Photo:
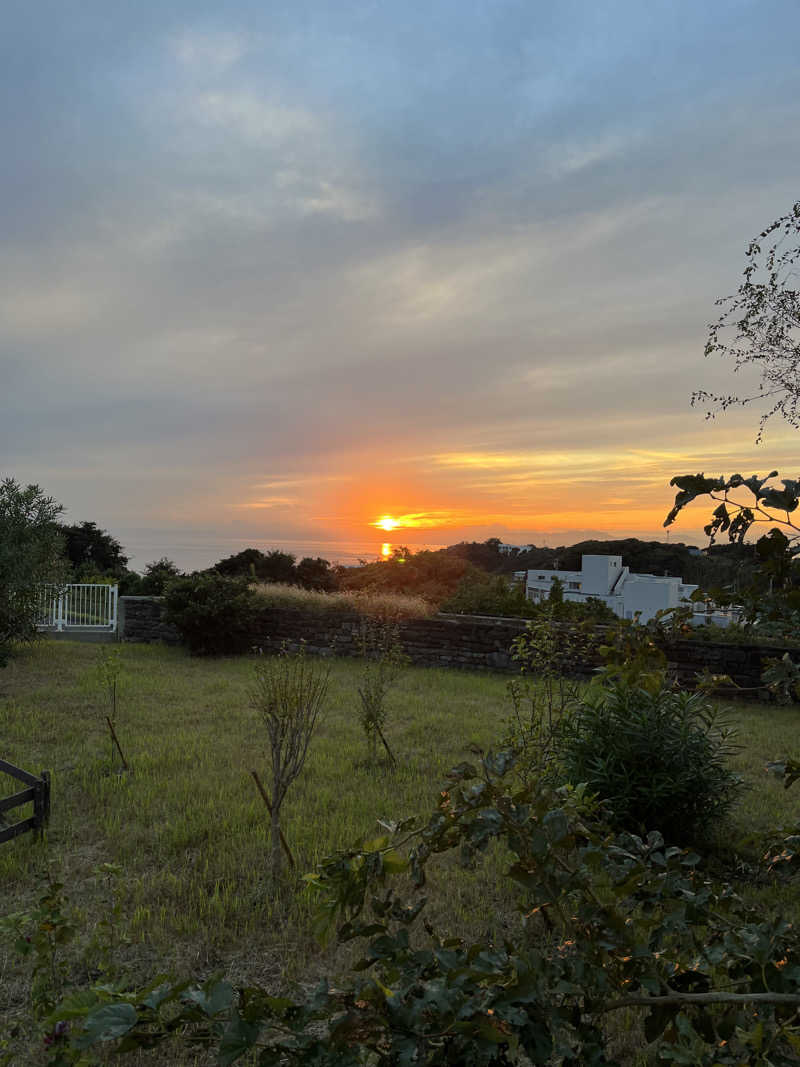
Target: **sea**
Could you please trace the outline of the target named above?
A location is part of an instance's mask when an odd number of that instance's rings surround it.
[[[117,536],[129,558],[129,567],[141,573],[149,563],[167,556],[183,571],[188,572],[208,568],[220,560],[248,548],[257,548],[266,553],[275,549],[294,555],[298,561],[305,557],[326,559],[332,564],[357,567],[361,561],[372,562],[390,557],[395,547],[407,543],[399,540],[392,542],[378,538],[361,541],[331,540],[265,540],[254,538],[223,538],[194,534],[177,534],[173,531],[129,531]],[[407,545],[413,552],[441,549],[451,542],[417,543]]]

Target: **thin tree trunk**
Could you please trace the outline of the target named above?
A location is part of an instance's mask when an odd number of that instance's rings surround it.
[[[279,880],[281,873],[282,860],[281,847],[280,816],[277,806],[273,803],[271,814],[271,860],[272,876],[275,882]]]

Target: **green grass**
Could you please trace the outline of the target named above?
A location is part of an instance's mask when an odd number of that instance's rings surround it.
[[[0,733],[3,757],[29,770],[50,769],[53,777],[52,816],[45,850],[28,835],[0,847],[0,875],[6,911],[28,906],[40,891],[46,866],[50,865],[92,922],[98,890],[91,868],[104,861],[123,865],[123,909],[129,918],[130,958],[143,975],[159,960],[169,969],[235,965],[239,978],[300,977],[320,962],[310,931],[308,901],[295,901],[289,920],[271,897],[267,872],[267,814],[249,773],[254,768],[267,780],[266,741],[261,723],[247,701],[253,661],[247,657],[205,661],[162,646],[123,646],[124,678],[116,729],[132,772],[119,774],[120,761],[113,762],[101,693],[89,680],[97,660],[97,646],[54,641],[23,652],[0,676]],[[364,767],[366,748],[356,717],[358,663],[332,660],[328,712],[303,773],[286,800],[284,830],[302,873],[331,851],[378,832],[378,817],[398,818],[432,809],[437,786],[447,769],[467,756],[469,744],[490,745],[506,712],[504,679],[445,671],[408,669],[390,698],[389,736],[400,765],[394,773]],[[460,918],[466,927],[472,914],[466,878]],[[0,795],[15,791],[11,779],[1,776]]]
[[[258,716],[249,706],[248,691],[254,663],[249,657],[203,660],[163,646],[125,645],[122,649],[124,681],[117,716],[117,730],[131,770],[124,774],[112,759],[102,694],[91,680],[98,658],[98,646],[68,642],[45,642],[21,652],[0,675],[0,756],[31,771],[51,770],[53,778],[52,818],[44,846],[27,835],[0,846],[1,913],[29,907],[41,893],[48,870],[63,883],[81,914],[86,940],[104,908],[104,888],[92,868],[107,861],[122,865],[121,902],[129,944],[120,951],[120,966],[136,981],[161,971],[201,975],[222,969],[235,981],[258,981],[274,989],[341,970],[343,957],[319,949],[311,934],[311,906],[302,894],[282,903],[274,901],[267,876],[267,814],[249,773],[254,768],[267,780],[266,739]],[[407,668],[391,694],[387,735],[400,763],[396,772],[365,767],[366,745],[357,721],[359,663],[332,659],[328,711],[304,771],[286,799],[284,830],[302,873],[333,850],[378,832],[377,819],[430,812],[445,772],[477,746],[487,748],[497,741],[509,712],[505,677],[444,670]],[[754,836],[747,848],[752,859],[759,854],[759,838],[778,823],[791,824],[800,806],[800,787],[788,792],[763,769],[768,761],[797,751],[798,708],[739,703],[730,707],[742,747],[734,763],[749,785],[724,836],[730,843]],[[434,868],[427,914],[446,929],[474,936],[513,911],[501,853],[494,850],[474,875],[460,871],[449,857]],[[25,993],[10,947],[0,944],[0,1001],[19,1014]],[[766,908],[789,900],[784,891],[758,888]],[[17,790],[12,780],[0,774],[0,797]]]

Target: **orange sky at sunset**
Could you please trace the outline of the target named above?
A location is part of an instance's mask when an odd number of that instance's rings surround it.
[[[39,485],[64,506],[67,523],[94,522],[121,542],[136,570],[166,555],[184,569],[202,568],[248,546],[353,562],[390,544],[416,547],[498,537],[506,542],[563,544],[609,535],[666,539],[674,474],[798,473],[798,434],[776,423],[757,449],[758,411],[730,411],[710,422],[689,402],[693,391],[750,393],[759,383],[703,352],[717,301],[740,285],[749,241],[796,202],[800,169],[796,108],[800,85],[794,24],[797,2],[600,4],[329,3],[277,4],[81,0],[81,4],[5,4],[4,36],[12,61],[0,65],[6,152],[0,172],[0,208],[5,222],[0,258],[0,475]],[[668,537],[701,543],[708,512],[701,503],[682,514]]]
[[[571,449],[535,452],[488,450],[453,451],[400,459],[371,454],[370,470],[359,474],[342,472],[320,480],[317,475],[281,482],[281,494],[260,495],[257,490],[241,508],[244,513],[269,514],[271,522],[302,519],[320,531],[334,526],[347,540],[390,535],[395,543],[453,543],[459,540],[497,536],[516,543],[555,533],[582,535],[589,531],[617,536],[667,537],[661,525],[676,493],[668,484],[673,475],[703,470],[709,474],[766,472],[773,465],[786,476],[795,476],[796,452],[791,433],[772,434],[769,449],[741,440],[748,431],[704,422],[691,412],[686,416],[701,422],[693,449]],[[702,525],[707,521],[708,509],[698,502],[670,531],[671,539],[703,542]]]

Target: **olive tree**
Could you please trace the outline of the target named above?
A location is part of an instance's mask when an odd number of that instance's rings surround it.
[[[63,509],[37,485],[22,486],[12,478],[5,478],[0,483],[0,665],[6,663],[12,642],[32,640],[36,635],[36,625],[41,606],[41,587],[45,584],[62,582],[68,568],[63,556],[63,543],[55,520]]]

